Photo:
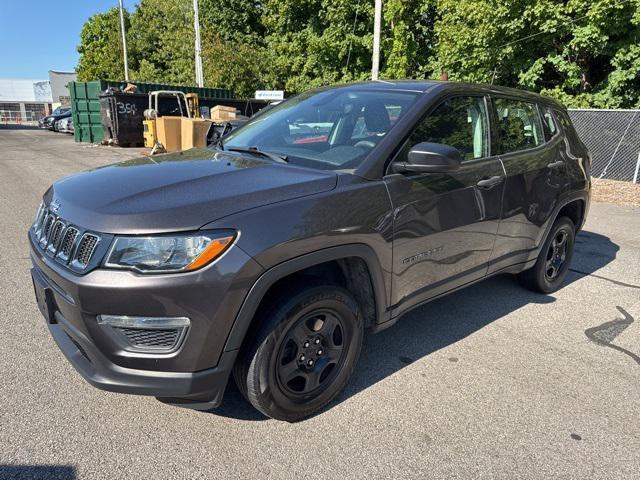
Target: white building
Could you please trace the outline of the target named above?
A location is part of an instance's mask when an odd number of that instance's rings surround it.
[[[49,71],[49,80],[18,79],[8,78],[0,78],[0,123],[10,123],[33,122],[38,120],[52,111],[52,107],[61,104],[69,104],[69,91],[66,85],[77,78],[75,72],[65,72]]]

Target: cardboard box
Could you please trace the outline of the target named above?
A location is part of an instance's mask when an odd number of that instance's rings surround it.
[[[206,147],[207,143],[207,136],[213,122],[207,119],[182,117],[181,128],[181,145],[182,151],[196,147]]]
[[[181,125],[183,117],[177,116],[163,116],[156,119],[156,131],[158,142],[162,144],[167,152],[173,152],[182,150],[181,135]]]
[[[215,105],[211,110],[211,119],[216,123],[220,122],[224,122],[231,121],[236,119],[236,108],[222,105]]]

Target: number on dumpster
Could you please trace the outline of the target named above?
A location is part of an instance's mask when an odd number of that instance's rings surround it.
[[[135,115],[136,113],[136,105],[131,103],[117,102],[118,112],[120,114]]]

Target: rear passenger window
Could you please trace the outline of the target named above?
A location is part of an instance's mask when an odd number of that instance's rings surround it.
[[[488,156],[488,127],[487,114],[483,97],[473,97],[456,97],[448,99],[441,104],[418,125],[411,135],[408,143],[409,147],[422,142],[428,142],[444,144],[457,148],[461,153],[464,160],[471,160]]]
[[[543,128],[546,140],[553,138],[558,131],[552,111],[548,106],[541,106],[540,109],[542,114],[542,118]]]
[[[543,144],[545,140],[543,135],[542,128],[537,109],[535,104],[511,99],[495,98],[495,104],[497,112],[498,126],[500,137],[498,153],[503,154],[532,148]]]

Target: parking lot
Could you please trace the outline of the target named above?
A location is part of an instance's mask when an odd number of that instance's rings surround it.
[[[30,264],[26,234],[43,192],[55,180],[70,173],[140,155],[142,149],[121,149],[74,144],[72,138],[46,131],[0,128],[0,218],[4,237],[0,245],[0,325],[0,479],[15,478],[55,479],[184,478],[307,478],[311,479],[358,478],[640,478],[640,208],[593,203],[585,230],[579,235],[571,272],[565,287],[553,295],[537,295],[520,288],[513,277],[499,276],[412,311],[393,328],[366,339],[359,365],[345,392],[323,413],[295,425],[262,418],[231,385],[221,408],[208,414],[164,405],[152,398],[128,396],[99,391],[82,380],[55,345],[35,305],[29,272]]]

